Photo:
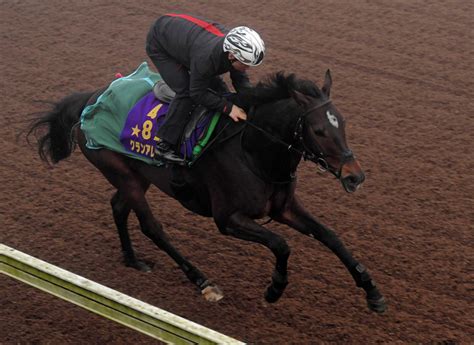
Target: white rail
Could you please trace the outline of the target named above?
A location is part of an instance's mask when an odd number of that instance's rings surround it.
[[[163,310],[97,283],[26,254],[0,243],[0,272],[70,302],[150,336],[170,344],[245,344],[241,342],[171,313]]]

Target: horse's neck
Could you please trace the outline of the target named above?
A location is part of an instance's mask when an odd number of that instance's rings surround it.
[[[257,109],[255,114],[248,119],[263,130],[263,132],[248,125],[244,133],[242,144],[244,150],[254,168],[260,171],[271,180],[288,180],[289,176],[294,174],[302,156],[289,149],[289,145],[298,147],[294,133],[296,128],[297,116],[293,116],[286,114],[279,116],[278,112],[272,113],[268,112],[268,109]]]

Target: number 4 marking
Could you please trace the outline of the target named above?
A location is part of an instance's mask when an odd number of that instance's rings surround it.
[[[163,104],[160,104],[156,106],[145,116],[152,118],[150,119],[155,119],[157,116],[158,111],[160,110]]]

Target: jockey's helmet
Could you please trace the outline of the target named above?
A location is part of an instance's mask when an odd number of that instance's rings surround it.
[[[263,60],[265,52],[265,46],[264,42],[256,31],[244,26],[240,26],[234,28],[227,33],[224,40],[223,48],[225,52],[229,52],[233,54],[235,58],[244,64],[251,66],[258,66]]]

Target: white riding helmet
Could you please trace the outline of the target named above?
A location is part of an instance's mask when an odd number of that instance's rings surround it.
[[[263,41],[257,32],[245,26],[239,26],[229,31],[225,37],[223,47],[223,51],[232,53],[235,57],[238,60],[244,64],[252,66],[258,66],[263,60],[265,52],[265,46]]]

